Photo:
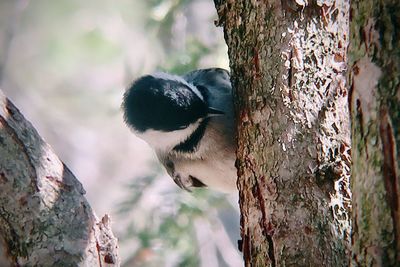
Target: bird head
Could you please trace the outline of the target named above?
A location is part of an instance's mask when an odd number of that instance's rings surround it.
[[[162,73],[152,75],[147,75],[140,78],[133,82],[124,95],[122,106],[126,123],[131,127],[138,136],[146,141],[153,147],[162,149],[172,147],[184,140],[195,130],[203,119],[214,114],[223,113],[207,106],[204,96],[197,87],[187,82],[179,76]]]

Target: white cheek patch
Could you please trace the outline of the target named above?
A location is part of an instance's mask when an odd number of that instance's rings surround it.
[[[183,129],[167,132],[149,129],[144,132],[140,133],[141,132],[134,131],[135,135],[147,142],[150,146],[156,150],[166,151],[170,150],[180,143],[186,140],[199,126],[200,120],[199,120],[194,123]]]

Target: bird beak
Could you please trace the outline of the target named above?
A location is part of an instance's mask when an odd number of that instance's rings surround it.
[[[208,117],[220,116],[225,114],[224,112],[214,108],[209,107],[208,109],[207,116]]]
[[[185,186],[182,182],[179,175],[178,176],[174,176],[173,179],[173,180],[176,184],[177,185],[182,189],[186,190],[188,192],[192,192],[192,190],[188,187]]]

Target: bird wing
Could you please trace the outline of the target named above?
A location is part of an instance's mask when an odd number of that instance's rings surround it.
[[[229,72],[227,70],[220,68],[211,68],[205,69],[195,70],[187,73],[183,77],[187,82],[192,84],[197,87],[204,97],[206,102],[211,109],[215,109],[222,112],[226,114],[233,114],[232,99],[232,89]]]
[[[220,68],[210,68],[204,69],[196,70],[189,72],[183,76],[186,81],[196,86],[203,86],[210,90],[217,90],[222,91],[227,93],[231,93],[231,89],[230,75],[228,71],[224,69]]]

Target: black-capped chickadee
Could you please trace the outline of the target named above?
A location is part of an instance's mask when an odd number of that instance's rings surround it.
[[[165,73],[158,73],[141,77],[135,81],[125,93],[122,105],[125,121],[135,134],[149,144],[155,151],[159,159],[175,182],[179,187],[189,191],[195,187],[209,187],[220,191],[229,192],[236,190],[237,173],[234,165],[235,159],[235,138],[232,95],[232,91],[229,72],[219,68],[212,68],[192,71],[182,76],[173,75]]]

